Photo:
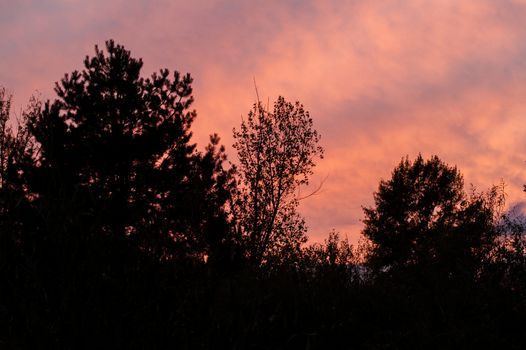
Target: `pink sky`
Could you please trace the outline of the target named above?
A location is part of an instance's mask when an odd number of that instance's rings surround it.
[[[20,0],[0,3],[0,83],[15,94],[15,107],[22,108],[36,89],[46,98],[53,98],[53,85],[67,72],[82,68],[83,57],[93,54],[93,46],[112,38],[145,60],[144,76],[164,67],[193,75],[198,116],[194,128],[195,140],[202,149],[209,133],[218,132],[234,161],[231,135],[255,100],[253,77],[257,80],[260,98],[273,102],[281,94],[291,101],[300,100],[313,117],[326,151],[326,158],[319,162],[312,182],[315,187],[326,177],[321,193],[301,203],[301,212],[306,218],[312,240],[320,241],[334,228],[355,242],[360,231],[363,205],[370,205],[379,180],[388,178],[394,166],[406,155],[412,158],[420,152],[425,156],[436,154],[448,163],[458,165],[468,186],[472,182],[480,191],[505,180],[509,207],[521,203],[526,197],[522,191],[526,162],[526,1],[480,0],[316,1],[312,0],[272,1],[213,0],[205,1],[89,0]]]

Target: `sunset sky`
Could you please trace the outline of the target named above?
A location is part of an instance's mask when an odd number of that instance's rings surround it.
[[[311,114],[325,150],[325,159],[318,162],[312,182],[314,188],[325,178],[320,193],[302,202],[300,209],[307,221],[311,240],[320,241],[334,228],[355,242],[361,229],[362,205],[371,205],[380,179],[386,179],[402,157],[435,154],[462,171],[467,187],[471,182],[481,191],[503,180],[506,184],[508,206],[522,206],[526,196],[521,190],[526,178],[526,0],[464,0],[322,1],[307,0],[279,1],[216,0],[212,1],[94,0],[1,0],[0,5],[0,84],[14,93],[15,113],[24,107],[32,94],[39,91],[44,99],[53,98],[53,85],[67,72],[81,68],[84,56],[93,55],[95,43],[103,46],[105,40],[112,38],[144,60],[143,76],[149,75],[160,68],[189,72],[194,78],[195,109],[199,115],[194,125],[194,140],[202,150],[211,132],[219,133],[231,159],[236,159],[232,146],[232,128],[238,126],[255,101],[254,77],[262,100],[272,102],[280,95],[291,101],[299,100]]]

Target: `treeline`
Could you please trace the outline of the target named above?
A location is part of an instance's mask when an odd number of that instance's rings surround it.
[[[14,123],[11,108],[11,95],[4,89],[0,90],[0,348],[227,348],[231,349],[320,348],[523,348],[526,305],[526,253],[523,221],[504,212],[504,192],[499,186],[482,193],[466,191],[460,172],[436,157],[401,160],[389,180],[381,181],[372,207],[364,208],[363,242],[356,247],[332,231],[323,244],[307,245],[307,226],[297,210],[300,186],[307,185],[317,159],[324,156],[312,119],[300,103],[291,103],[280,97],[271,110],[257,102],[234,134],[237,166],[230,164],[216,134],[202,152],[192,142],[192,77],[163,69],[146,79],[140,76],[142,61],[110,40],[103,50],[96,47],[95,55],[84,60],[84,69],[67,74],[55,87],[56,100],[42,102],[34,98]]]

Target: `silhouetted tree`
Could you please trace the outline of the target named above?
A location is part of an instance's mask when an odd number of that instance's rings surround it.
[[[190,75],[171,74],[166,68],[146,79],[140,76],[142,60],[131,57],[130,52],[110,40],[106,44],[106,53],[95,46],[95,56],[84,59],[84,70],[67,74],[56,86],[57,100],[46,103],[42,111],[33,121],[31,130],[41,147],[41,157],[32,188],[48,206],[53,203],[64,207],[50,214],[53,218],[68,217],[71,222],[81,223],[93,231],[137,241],[142,248],[160,259],[172,259],[175,254],[202,257],[211,241],[220,241],[226,238],[226,217],[223,210],[229,191],[226,187],[229,175],[221,166],[225,157],[223,148],[216,148],[220,138],[214,136],[205,154],[196,151],[195,144],[190,143],[192,134],[190,128],[197,113],[189,108],[193,101]]]
[[[233,207],[238,229],[246,244],[251,261],[256,265],[271,260],[283,261],[291,258],[299,253],[301,244],[306,241],[304,220],[297,212],[299,198],[297,192],[299,186],[307,184],[313,168],[315,158],[323,156],[323,150],[318,144],[320,137],[314,128],[312,118],[299,102],[293,104],[286,101],[283,97],[279,97],[272,112],[265,110],[260,102],[256,103],[239,130],[234,130],[235,148],[238,153],[240,189],[237,193],[237,201]]]
[[[11,112],[11,96],[4,88],[0,88],[0,278],[2,282],[0,289],[0,308],[2,312],[0,316],[0,344],[6,346],[5,339],[15,336],[20,342],[25,335],[23,330],[33,326],[32,320],[38,319],[39,312],[35,304],[39,302],[40,293],[35,293],[34,286],[38,284],[35,280],[36,272],[34,267],[39,263],[35,253],[34,234],[38,229],[39,223],[37,219],[38,214],[31,203],[32,199],[29,195],[26,176],[32,167],[38,150],[28,130],[27,121],[32,114],[39,109],[39,103],[33,98],[28,107],[16,118]]]
[[[12,120],[11,111],[11,104],[12,96],[7,92],[5,88],[0,87],[0,189],[3,191],[20,190],[24,190],[23,182],[24,174],[28,166],[33,164],[33,157],[35,156],[36,146],[28,128],[27,121],[40,107],[39,103],[36,99],[32,99],[27,109],[21,113],[21,120]],[[17,126],[14,131],[11,125]]]
[[[513,291],[514,294],[523,296],[521,297],[526,299],[526,221],[523,214],[514,209],[506,213],[503,217],[499,225],[501,234],[498,240],[498,244],[493,254],[493,258],[486,272],[486,277],[493,279],[491,282]]]
[[[27,185],[25,175],[31,168],[34,162],[34,158],[37,148],[28,130],[27,121],[32,114],[39,109],[39,103],[33,98],[27,109],[23,111],[20,120],[15,120],[11,114],[11,96],[4,88],[0,88],[0,233],[3,243],[1,247],[5,248],[13,244],[20,244],[23,234],[31,224],[31,219]],[[4,252],[3,258],[13,252]],[[15,131],[10,125],[16,126]]]
[[[495,225],[495,197],[480,195],[467,196],[463,188],[463,179],[456,167],[450,167],[435,156],[425,161],[420,154],[413,162],[405,158],[394,170],[390,180],[380,182],[379,189],[374,195],[375,207],[364,208],[365,215],[363,235],[372,241],[372,248],[368,258],[370,265],[377,269],[396,269],[414,266],[432,266],[437,269],[442,269],[444,274],[449,276],[464,272],[471,274],[492,247],[497,233]]]
[[[86,57],[84,70],[66,75],[56,87],[57,99],[42,106],[36,102],[22,115],[26,118],[16,134],[8,129],[9,101],[2,90],[0,134],[0,239],[0,275],[5,283],[0,290],[0,344],[21,349],[34,338],[51,347],[66,348],[78,343],[88,344],[105,342],[107,346],[122,347],[139,346],[144,336],[149,345],[161,340],[154,335],[174,333],[163,310],[180,308],[177,292],[183,293],[185,286],[171,294],[165,285],[179,274],[192,274],[202,268],[205,255],[211,264],[220,264],[229,258],[229,223],[223,206],[231,193],[231,174],[222,167],[227,155],[214,134],[204,152],[197,152],[191,141],[190,128],[196,112],[189,110],[192,100],[191,78],[163,70],[147,79],[140,78],[142,61],[131,57],[129,51],[109,40],[104,51],[97,48],[95,57]],[[171,263],[180,257],[180,264]],[[145,321],[152,326],[143,327]]]

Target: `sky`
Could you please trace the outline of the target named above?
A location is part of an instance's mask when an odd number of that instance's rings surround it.
[[[192,74],[197,118],[193,126],[194,140],[202,150],[212,132],[220,135],[231,160],[235,162],[237,156],[232,148],[232,128],[237,127],[256,99],[254,79],[262,100],[273,102],[281,95],[290,101],[300,101],[310,113],[325,149],[325,159],[318,161],[311,182],[312,189],[322,184],[321,191],[300,203],[300,211],[306,219],[311,241],[322,241],[333,228],[354,242],[358,241],[363,219],[362,206],[371,206],[380,179],[389,179],[393,168],[405,157],[414,158],[420,153],[425,157],[436,155],[462,172],[467,188],[472,184],[481,192],[504,181],[508,207],[523,207],[526,194],[522,192],[526,177],[526,0],[393,0],[389,1],[243,0],[180,1],[176,0],[0,0],[0,84],[13,93],[15,113],[25,107],[31,95],[38,94],[44,99],[54,99],[53,85],[66,73],[83,68],[83,58],[94,53],[94,45],[104,46],[106,40],[113,39],[144,60],[143,75],[148,76],[161,68]]]

